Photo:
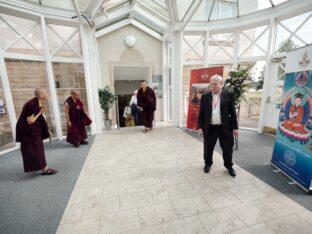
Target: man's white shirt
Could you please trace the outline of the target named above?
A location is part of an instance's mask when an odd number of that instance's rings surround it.
[[[214,125],[220,125],[221,123],[220,105],[221,100],[221,89],[219,94],[213,94],[212,92],[212,111],[211,124]]]

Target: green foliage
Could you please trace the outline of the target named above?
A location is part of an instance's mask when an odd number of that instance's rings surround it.
[[[250,81],[250,67],[244,68],[242,68],[239,64],[237,68],[238,69],[233,70],[229,72],[229,78],[225,82],[224,88],[228,90],[233,92],[234,102],[235,102],[235,106],[238,107],[242,99],[246,100],[245,99],[244,93],[246,92],[249,86],[248,81]]]
[[[292,39],[289,39],[286,41],[281,42],[279,46],[280,48],[278,50],[279,53],[286,52],[286,53],[293,50],[294,49],[298,48],[298,47]]]
[[[99,100],[101,107],[104,111],[105,115],[105,119],[107,120],[110,118],[108,117],[109,111],[112,107],[114,103],[117,99],[117,96],[113,94],[109,86],[108,85],[103,88],[104,89],[99,89]]]

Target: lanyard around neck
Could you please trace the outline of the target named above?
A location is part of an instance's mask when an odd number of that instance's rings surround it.
[[[215,103],[214,98],[213,94],[212,96],[213,106],[215,110],[220,101],[220,95],[219,93],[218,98],[216,102]]]

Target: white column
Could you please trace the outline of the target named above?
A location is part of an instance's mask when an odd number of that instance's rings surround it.
[[[5,62],[3,55],[3,53],[1,50],[0,55],[0,74],[2,82],[2,85],[4,93],[5,98],[5,102],[8,112],[10,123],[12,131],[13,138],[15,139],[16,136],[14,135],[16,134],[15,129],[17,121],[17,119],[14,107],[13,99],[10,87],[9,80],[7,73]]]
[[[101,78],[100,59],[98,46],[98,42],[95,36],[95,32],[93,32],[92,38],[94,42],[92,45],[93,45],[91,52],[92,51],[90,55],[93,59],[92,65],[94,66],[94,70],[92,67],[92,71],[94,72],[94,76],[92,76],[93,91],[96,120],[96,127],[97,133],[101,133],[102,132],[104,127],[104,123],[103,119],[104,119],[103,115],[103,111],[101,108],[99,100],[99,95],[98,90],[100,86],[101,88]]]
[[[84,65],[85,79],[88,105],[90,118],[94,121],[91,125],[91,132],[93,136],[96,132],[96,122],[100,121],[96,118],[95,112],[94,97],[97,93],[97,90],[95,93],[93,87],[93,81],[97,82],[97,79],[93,79],[91,78],[96,77],[96,69],[94,66],[95,61],[92,61],[91,54],[92,45],[94,42],[92,39],[93,34],[93,30],[89,28],[87,28],[82,25],[80,25],[81,44],[82,48]],[[93,52],[93,57],[95,57],[94,54]],[[98,85],[95,86],[98,87]]]
[[[171,57],[172,61],[172,79],[171,77],[172,85],[172,106],[173,110],[172,123],[175,126],[182,127],[182,89],[183,69],[183,65],[182,58],[183,60],[182,49],[182,41],[183,35],[182,31],[177,31],[179,32],[174,32],[172,38],[172,53]]]
[[[275,78],[274,77],[270,77],[271,71],[271,55],[274,51],[275,44],[276,30],[276,21],[274,17],[273,16],[270,20],[269,39],[267,49],[266,58],[265,69],[263,87],[263,91],[261,101],[260,111],[260,115],[258,127],[258,131],[260,134],[263,130],[265,118],[268,106],[271,101],[272,97],[269,96],[271,86],[274,86],[275,82]]]
[[[168,72],[169,72],[167,48],[167,41],[162,41],[162,81],[162,88],[163,92],[162,96],[163,108],[163,120],[166,121],[168,120],[168,115],[167,111],[168,107]]]
[[[237,68],[237,67],[239,63],[239,56],[238,58],[239,54],[238,56],[239,47],[240,33],[239,31],[235,31],[234,34],[234,45],[233,60],[233,67],[236,68]]]
[[[208,51],[209,41],[209,33],[210,33],[208,29],[205,33],[204,40],[204,66],[205,68],[208,67],[209,61],[208,62],[208,57],[209,49]]]
[[[62,138],[62,133],[60,116],[59,105],[56,91],[53,70],[51,58],[49,47],[48,37],[45,19],[42,15],[41,18],[41,30],[43,42],[44,56],[46,61],[46,65],[47,75],[49,85],[50,95],[52,105],[53,115],[54,122],[58,139],[61,140]]]

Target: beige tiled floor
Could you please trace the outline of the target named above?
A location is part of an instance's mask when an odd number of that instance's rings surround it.
[[[195,233],[199,234],[213,233],[253,234],[288,233],[312,233],[312,213],[242,169],[235,165],[238,176],[234,178],[230,177],[223,167],[222,158],[218,153],[214,155],[215,162],[209,174],[203,173],[202,144],[175,127],[164,126],[157,127],[151,133],[143,134],[140,128],[131,128],[107,132],[96,137],[66,209],[57,233],[61,234],[65,233],[134,234],[188,234]]]

